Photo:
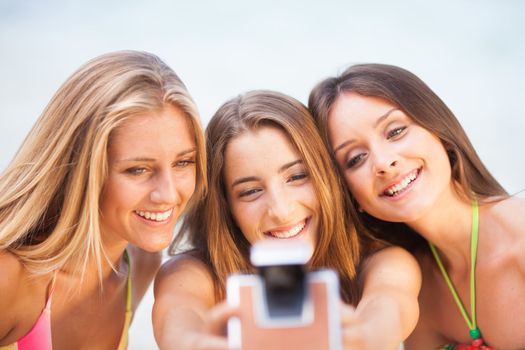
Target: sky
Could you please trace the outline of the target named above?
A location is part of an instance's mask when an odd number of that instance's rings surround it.
[[[288,94],[305,103],[312,87],[323,78],[338,74],[351,64],[372,62],[394,64],[410,70],[421,78],[445,101],[461,122],[484,163],[510,193],[525,189],[524,135],[525,113],[522,106],[525,96],[525,3],[519,0],[444,0],[436,2],[415,1],[295,0],[148,1],[130,0],[126,1],[0,0],[0,104],[3,108],[0,132],[0,171],[5,168],[53,94],[72,72],[88,60],[103,53],[125,49],[143,50],[155,53],[174,69],[188,87],[200,110],[202,120],[205,125],[217,108],[228,99],[252,89],[272,89]],[[132,330],[130,349],[153,348],[148,309],[152,300],[151,291],[138,311]]]

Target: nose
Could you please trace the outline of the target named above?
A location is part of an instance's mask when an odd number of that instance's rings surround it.
[[[150,194],[150,200],[155,203],[160,204],[176,204],[180,201],[180,197],[178,193],[177,187],[177,183],[172,172],[168,171],[163,171],[156,176],[154,187]]]
[[[396,154],[387,150],[375,150],[372,155],[372,161],[374,174],[378,176],[382,176],[387,175],[394,173],[398,171],[399,160]]]
[[[289,221],[290,217],[294,210],[294,206],[295,206],[293,198],[290,197],[282,187],[279,186],[269,191],[268,212],[269,217],[273,219],[276,223],[284,223]]]

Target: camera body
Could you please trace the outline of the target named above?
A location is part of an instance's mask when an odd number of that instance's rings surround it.
[[[251,252],[251,263],[258,268],[258,274],[237,274],[229,276],[227,283],[227,299],[229,304],[240,307],[240,316],[230,319],[228,323],[228,338],[231,346],[246,350],[273,349],[271,350],[288,349],[316,350],[321,349],[334,350],[342,348],[341,338],[339,294],[339,286],[337,274],[329,269],[307,272],[305,265],[311,257],[310,245],[301,241],[293,241],[263,240],[253,245]]]

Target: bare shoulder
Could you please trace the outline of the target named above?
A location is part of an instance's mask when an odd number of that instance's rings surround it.
[[[203,261],[192,254],[188,253],[183,253],[173,257],[162,265],[155,279],[155,296],[166,291],[171,290],[194,292],[201,294],[205,288],[213,286],[213,281],[210,269]]]
[[[209,267],[199,259],[192,255],[187,253],[180,254],[172,258],[161,267],[155,279],[154,290],[154,294],[155,298],[152,315],[155,336],[159,344],[164,343],[166,338],[173,331],[173,327],[179,328],[181,320],[186,320],[191,323],[196,321],[199,325],[205,314],[215,303],[213,279]]]
[[[497,236],[493,239],[500,243],[504,252],[505,251],[507,256],[512,252],[514,252],[513,256],[518,260],[518,263],[525,275],[525,257],[522,252],[525,251],[525,199],[517,197],[509,197],[509,198],[486,205],[486,220],[488,232]]]
[[[492,202],[482,205],[482,207],[486,207],[486,209],[490,216],[499,221],[505,223],[513,223],[517,226],[521,226],[523,231],[523,225],[525,222],[525,198],[511,196],[511,197],[498,201]]]
[[[0,299],[0,308],[2,316],[0,319],[0,344],[11,332],[17,324],[18,305],[21,300],[25,299],[20,295],[25,289],[20,287],[22,287],[26,278],[27,272],[21,262],[12,253],[5,251],[0,251],[0,290],[2,291],[2,295]]]
[[[0,299],[0,304],[2,312],[8,306],[12,304],[12,300],[16,298],[17,292],[24,279],[26,276],[27,272],[23,265],[15,255],[7,251],[0,251],[0,289],[2,292],[2,296]]]
[[[364,262],[364,270],[369,270],[371,269],[380,271],[385,269],[389,271],[396,270],[414,272],[417,274],[419,267],[415,257],[403,248],[395,246],[384,248],[367,257]]]
[[[415,257],[403,248],[394,246],[383,249],[367,257],[364,263],[361,278],[364,282],[366,288],[366,284],[378,284],[393,287],[401,287],[419,291],[421,284],[421,270]]]

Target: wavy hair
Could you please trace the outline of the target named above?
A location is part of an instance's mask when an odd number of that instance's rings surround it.
[[[311,267],[330,267],[337,271],[340,277],[342,298],[348,302],[357,303],[359,296],[356,277],[361,252],[358,237],[353,226],[346,219],[342,187],[312,118],[305,106],[295,99],[276,92],[259,90],[246,93],[227,102],[219,108],[209,123],[206,130],[208,177],[209,190],[204,200],[188,216],[187,225],[182,227],[182,233],[204,258],[210,267],[215,287],[216,300],[222,300],[225,295],[225,281],[229,274],[241,271],[247,272],[253,270],[249,263],[249,243],[237,226],[229,208],[224,180],[225,151],[229,142],[245,132],[269,125],[277,127],[285,132],[303,160],[308,171],[320,205],[319,239],[311,260]]]
[[[459,195],[469,201],[475,196],[482,200],[486,200],[490,197],[504,197],[508,194],[483,164],[456,117],[445,104],[424,82],[411,72],[396,66],[381,64],[362,64],[349,67],[339,76],[327,78],[316,85],[310,94],[308,105],[327,147],[331,149],[328,130],[328,121],[332,107],[340,95],[353,92],[361,95],[382,98],[400,109],[415,122],[438,137],[446,150],[451,166],[455,187]],[[411,250],[423,244],[423,239],[404,224],[383,222],[357,210],[357,205],[350,192],[346,191],[350,197],[351,215],[360,229],[372,231],[374,236],[405,247]]]
[[[161,109],[169,103],[184,112],[191,124],[197,148],[197,177],[193,203],[202,197],[206,187],[205,144],[197,109],[185,86],[173,70],[156,56],[150,53],[133,51],[120,51],[102,55],[88,62],[71,75],[55,94],[27,136],[14,158],[0,178],[0,249],[11,251],[33,273],[46,273],[71,263],[85,271],[88,262],[94,260],[101,276],[102,259],[105,255],[101,240],[99,217],[99,199],[107,174],[107,152],[112,133],[126,120],[140,113]]]

